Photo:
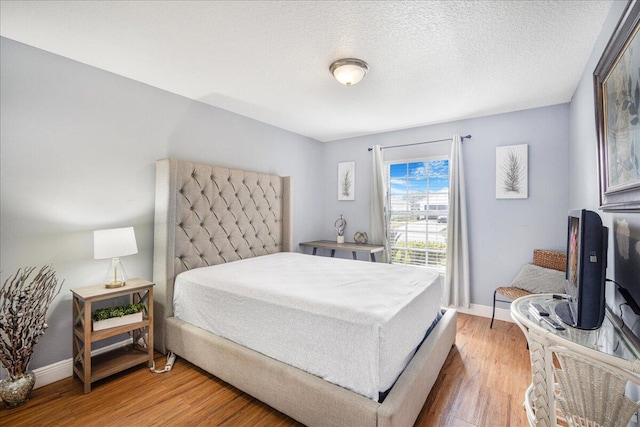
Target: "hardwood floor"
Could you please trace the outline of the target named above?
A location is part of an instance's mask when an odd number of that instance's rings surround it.
[[[142,365],[94,384],[91,394],[83,395],[81,382],[75,378],[69,378],[34,390],[30,401],[22,407],[14,409],[0,409],[0,426],[192,426],[196,425],[217,426],[300,426],[297,422],[179,358],[172,371],[166,374],[152,374]],[[459,314],[456,342],[416,422],[415,426],[527,426],[527,420],[522,404],[525,390],[531,380],[529,357],[524,336],[515,324],[496,321],[493,329],[489,329],[489,319]],[[164,357],[157,354],[156,363],[164,367]]]

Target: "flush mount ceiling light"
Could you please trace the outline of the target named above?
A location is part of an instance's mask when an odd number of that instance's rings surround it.
[[[369,68],[367,63],[359,59],[348,58],[338,60],[331,64],[330,69],[331,72],[338,82],[344,85],[349,86],[356,84],[362,80],[366,74]]]

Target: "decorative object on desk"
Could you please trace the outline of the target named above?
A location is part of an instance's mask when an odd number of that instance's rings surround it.
[[[35,267],[28,267],[18,270],[15,274],[6,279],[0,290],[0,360],[9,377],[0,381],[0,397],[7,407],[17,407],[27,402],[35,382],[35,374],[27,369],[35,346],[48,327],[46,320],[46,313],[50,304],[60,291],[63,283],[59,285],[54,271],[51,266],[43,266],[32,280],[28,280]]]
[[[343,215],[341,213],[340,218],[339,218],[335,221],[334,226],[335,229],[337,234],[337,243],[344,243],[344,233],[347,223]]]
[[[145,308],[145,304],[141,303],[129,304],[121,306],[105,308],[97,310],[92,313],[93,326],[93,330],[96,331],[143,321],[143,311]]]
[[[357,244],[366,244],[368,241],[368,237],[366,232],[357,231],[354,235],[354,242]]]
[[[528,181],[527,177],[528,171],[527,144],[519,145],[496,147],[496,199],[526,199],[528,196]]]
[[[105,277],[106,288],[115,288],[124,286],[126,284],[127,276],[123,266],[120,262],[120,257],[136,254],[138,251],[133,227],[124,227],[126,228],[107,229],[94,231],[94,259],[113,259]]]
[[[350,162],[342,162],[338,163],[338,200],[343,201],[355,200],[355,161]]]
[[[594,80],[596,123],[598,143],[600,194],[600,208],[605,211],[640,210],[640,118],[638,113],[640,106],[640,78],[638,71],[640,64],[640,37],[636,34],[640,23],[640,2],[632,1],[628,5],[601,58],[594,71]]]

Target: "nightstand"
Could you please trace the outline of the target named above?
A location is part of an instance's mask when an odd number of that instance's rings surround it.
[[[153,363],[153,290],[154,283],[140,279],[129,279],[124,287],[107,289],[104,284],[72,289],[73,297],[73,371],[84,384],[84,393],[90,393],[92,383],[116,373],[145,362],[151,367]],[[143,313],[143,321],[96,331],[92,331],[92,302],[130,295],[132,303],[143,303],[146,307]],[[91,356],[91,343],[126,333],[134,340],[132,344],[103,353],[99,355]],[[138,344],[141,338],[145,346]]]

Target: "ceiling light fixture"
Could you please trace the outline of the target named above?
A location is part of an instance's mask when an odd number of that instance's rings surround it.
[[[369,68],[367,63],[359,59],[351,58],[345,58],[333,62],[330,67],[330,71],[337,81],[344,85],[348,86],[355,85],[363,79]]]

